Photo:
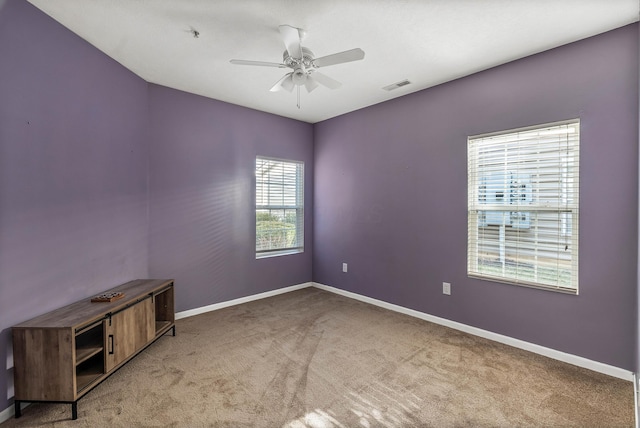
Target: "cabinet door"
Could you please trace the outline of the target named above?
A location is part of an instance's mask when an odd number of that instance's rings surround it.
[[[107,350],[105,359],[106,373],[110,371],[143,347],[151,341],[155,335],[155,331],[154,308],[150,297],[124,310],[113,315],[110,319],[105,320],[105,349]]]

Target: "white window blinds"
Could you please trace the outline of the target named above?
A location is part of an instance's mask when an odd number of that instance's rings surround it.
[[[256,254],[257,258],[268,256],[302,252],[304,248],[304,164],[300,162],[257,157],[255,170],[256,180]]]
[[[577,293],[578,285],[579,132],[580,127],[578,120],[468,138],[468,276]]]

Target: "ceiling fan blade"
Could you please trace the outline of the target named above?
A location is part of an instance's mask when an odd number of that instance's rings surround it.
[[[294,86],[295,86],[293,82],[292,75],[294,73],[286,73],[282,78],[278,80],[270,90],[271,92],[275,92],[281,90],[279,89],[284,89],[290,92],[291,92]]]
[[[306,77],[305,84],[304,82],[305,87],[309,93],[313,91],[314,89],[318,87],[318,83],[310,73]]]
[[[334,54],[329,55],[315,59],[313,63],[315,67],[324,67],[337,64],[360,60],[364,58],[365,54],[363,50],[359,48],[353,49]]]
[[[288,25],[280,25],[279,30],[281,35],[287,51],[290,57],[298,59],[302,59],[302,54],[300,34],[298,28],[293,27]]]
[[[285,64],[269,62],[256,61],[246,60],[241,60],[233,59],[229,61],[233,64],[240,65],[262,66],[274,67],[281,68],[288,68]]]
[[[315,82],[316,82],[328,88],[332,89],[336,89],[340,87],[341,83],[319,72],[315,71],[312,74]]]

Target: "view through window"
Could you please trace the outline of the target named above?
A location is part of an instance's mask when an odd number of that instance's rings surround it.
[[[303,162],[257,157],[255,170],[256,182],[256,258],[302,252],[304,248],[304,166]]]
[[[469,137],[468,142],[468,249],[467,268],[469,276],[577,293],[578,287],[578,222],[579,170],[579,120],[574,120],[493,134]]]

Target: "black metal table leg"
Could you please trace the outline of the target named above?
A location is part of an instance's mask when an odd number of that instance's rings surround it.
[[[176,328],[175,323],[172,328],[172,334],[175,338],[176,334]]]
[[[21,402],[17,400],[14,400],[15,414],[15,418],[17,418],[21,417]]]
[[[77,401],[72,403],[71,402],[72,408],[72,420],[77,420]]]

